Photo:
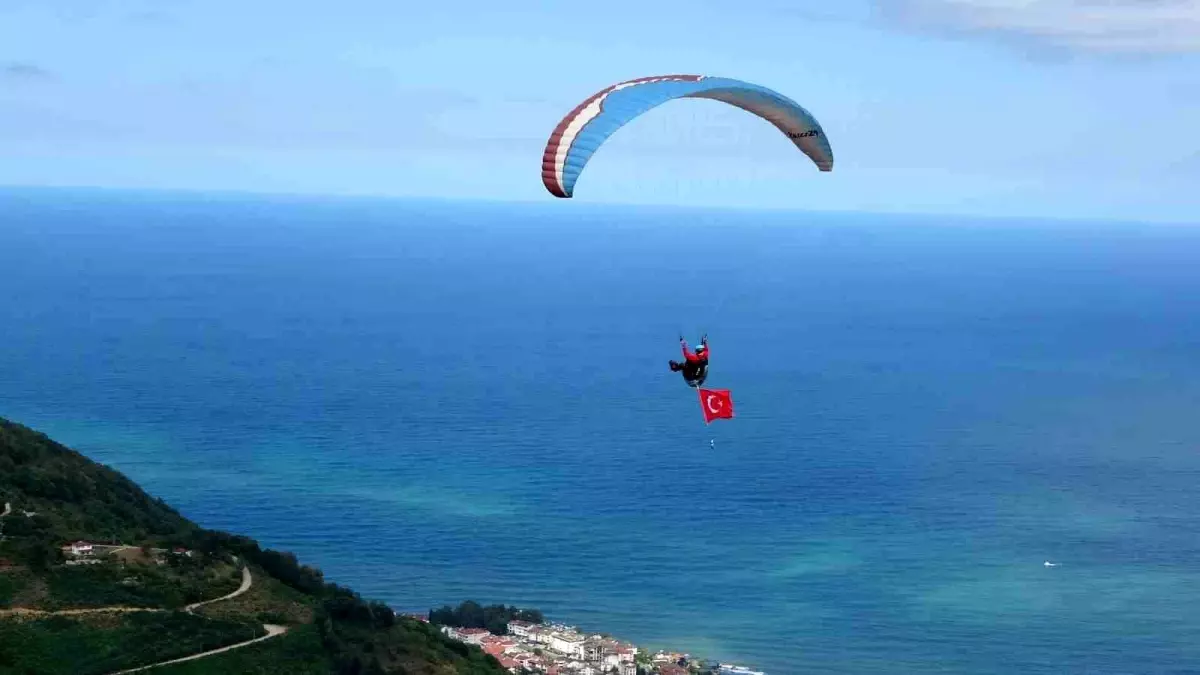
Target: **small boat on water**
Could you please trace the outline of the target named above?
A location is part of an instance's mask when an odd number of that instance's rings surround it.
[[[720,671],[721,675],[767,675],[760,671],[755,671],[743,666],[739,666],[728,664],[720,664]]]

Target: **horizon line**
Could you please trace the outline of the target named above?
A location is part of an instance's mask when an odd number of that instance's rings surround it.
[[[663,202],[619,202],[553,198],[549,199],[477,197],[470,196],[454,197],[409,194],[322,192],[297,192],[228,188],[177,187],[144,187],[89,185],[43,185],[0,183],[0,192],[35,191],[85,191],[106,193],[225,197],[319,201],[414,202],[430,202],[472,204],[546,206],[567,201],[573,201],[591,208],[636,209],[749,213],[881,216],[896,218],[960,218],[984,221],[1021,222],[1038,221],[1050,223],[1200,226],[1200,219],[1190,220],[1167,218],[1150,218],[1141,220],[1029,214],[1025,215],[997,215],[967,212],[943,211],[888,211],[837,209],[806,209],[801,207],[694,204]]]

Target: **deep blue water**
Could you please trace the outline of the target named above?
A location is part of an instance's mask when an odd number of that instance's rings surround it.
[[[8,190],[0,196],[0,414],[36,427],[119,469],[205,526],[245,533],[321,567],[330,579],[412,611],[469,598],[539,607],[552,617],[638,641],[787,673],[1179,673],[1200,671],[1200,312],[1200,227],[602,208],[567,202],[526,206]],[[666,368],[681,330],[693,341],[707,330],[714,348],[709,385],[733,390],[738,418],[705,428],[695,396]]]

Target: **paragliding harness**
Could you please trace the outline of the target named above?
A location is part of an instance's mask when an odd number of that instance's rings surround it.
[[[694,352],[689,349],[687,344],[681,334],[680,343],[685,360],[683,362],[669,361],[671,372],[681,372],[687,385],[697,392],[706,425],[717,419],[733,419],[733,404],[729,389],[712,390],[704,388],[703,385],[708,375],[709,353],[706,334],[702,337],[700,347]],[[715,439],[710,439],[710,448],[715,448]]]
[[[682,363],[671,361],[671,369],[674,371],[680,371],[689,387],[696,388],[703,384],[708,375],[708,361],[706,359],[699,361],[686,361]]]
[[[704,347],[703,355],[697,354],[700,358],[694,360],[685,358],[684,362],[669,361],[672,372],[681,372],[687,385],[693,388],[697,388],[703,384],[708,375],[707,343],[705,338],[700,342]]]

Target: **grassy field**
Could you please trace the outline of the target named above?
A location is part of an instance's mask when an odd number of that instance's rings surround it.
[[[254,617],[261,622],[285,625],[311,623],[315,612],[312,599],[269,576],[261,570],[252,568],[254,582],[249,591],[235,598],[203,607],[196,611],[199,615],[221,619],[225,618]]]
[[[222,596],[237,589],[241,581],[240,569],[226,562],[212,561],[185,570],[164,565],[125,564],[112,560],[103,564],[59,567],[34,575],[20,569],[0,573],[0,607],[12,606],[51,610],[121,606],[175,609],[190,603]]]
[[[105,614],[66,617],[12,618],[0,620],[0,673],[7,675],[101,675],[123,669],[146,665],[252,639],[266,633],[261,626],[253,623],[209,620],[180,612]]]
[[[308,625],[294,627],[288,634],[244,648],[200,660],[155,669],[154,675],[284,675],[328,675],[334,671],[333,663],[323,648],[315,626]]]

